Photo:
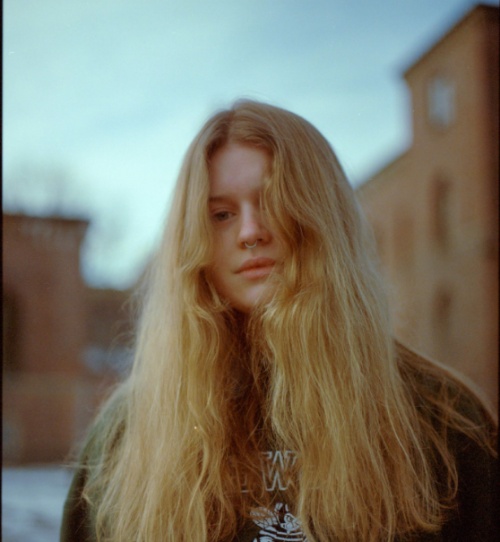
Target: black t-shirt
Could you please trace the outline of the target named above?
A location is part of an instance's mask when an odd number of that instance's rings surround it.
[[[291,511],[287,502],[287,493],[290,483],[289,473],[296,461],[297,457],[295,452],[287,450],[283,451],[269,451],[261,453],[261,461],[262,483],[266,491],[272,494],[272,508],[259,507],[252,511],[252,517],[238,535],[235,542],[269,542],[280,541],[303,542],[307,540],[302,531],[300,522]]]

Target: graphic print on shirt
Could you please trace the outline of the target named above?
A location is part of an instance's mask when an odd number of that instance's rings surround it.
[[[261,459],[262,482],[267,492],[282,491],[286,491],[290,483],[290,470],[295,464],[298,455],[294,452],[286,450],[287,451],[270,451],[261,453],[262,461]],[[243,493],[248,492],[245,481],[241,490]]]
[[[302,533],[300,522],[290,511],[287,504],[278,502],[272,511],[261,506],[252,512],[254,523],[260,528],[259,535],[253,542],[276,542],[280,541],[293,542],[307,542],[307,537]],[[290,451],[270,451],[261,453],[262,482],[267,492],[283,492],[287,490],[290,484],[290,473],[297,460],[297,453]]]
[[[268,492],[281,491],[286,491],[290,484],[290,471],[296,462],[297,454],[291,451],[270,451],[262,453],[262,469],[264,486]]]
[[[307,542],[307,537],[302,533],[300,522],[288,509],[288,505],[281,503],[277,503],[273,511],[261,507],[253,512],[253,520],[260,528],[258,536],[253,542],[276,542],[280,541],[293,542]]]

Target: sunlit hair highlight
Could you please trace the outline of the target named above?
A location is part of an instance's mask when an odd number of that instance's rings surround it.
[[[100,540],[230,541],[255,506],[272,504],[261,483],[259,453],[269,449],[294,450],[298,458],[289,490],[291,506],[309,540],[388,541],[403,533],[438,530],[456,488],[456,469],[446,444],[446,428],[457,426],[475,436],[481,432],[454,407],[461,390],[444,373],[397,346],[392,338],[385,293],[376,266],[372,239],[353,192],[328,142],[310,123],[291,113],[263,103],[242,101],[210,118],[189,147],[179,176],[164,234],[147,280],[132,373],[106,406],[95,427],[107,426],[107,436],[95,439],[102,451],[98,464],[89,465],[89,480],[85,493],[94,510]],[[214,154],[229,142],[255,146],[269,154],[270,166],[262,202],[270,228],[283,242],[287,254],[282,271],[271,279],[276,283],[274,296],[247,318],[232,311],[211,285],[209,273],[212,249],[211,225],[208,214],[209,166]],[[444,499],[437,492],[435,467],[439,463],[448,474],[450,490]]]

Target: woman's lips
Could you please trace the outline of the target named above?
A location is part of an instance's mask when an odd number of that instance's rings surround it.
[[[237,269],[236,273],[241,275],[248,279],[253,279],[264,278],[270,274],[276,262],[273,259],[260,257],[261,258],[253,258],[246,261]]]

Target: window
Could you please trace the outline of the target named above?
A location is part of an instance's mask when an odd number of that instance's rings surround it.
[[[440,76],[436,76],[429,81],[428,88],[428,117],[430,124],[438,128],[446,128],[451,125],[455,118],[455,87],[453,83],[450,79]]]
[[[450,226],[451,222],[451,185],[449,181],[442,177],[438,177],[433,186],[432,203],[432,209],[433,235],[436,242],[439,247],[444,250],[449,246],[451,237],[451,230]]]
[[[452,296],[450,292],[447,288],[442,287],[437,290],[434,301],[434,308],[433,321],[435,333],[438,341],[448,339],[452,331]]]

